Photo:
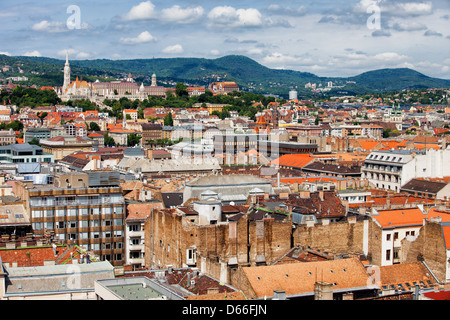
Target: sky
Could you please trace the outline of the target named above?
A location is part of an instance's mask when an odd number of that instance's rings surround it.
[[[296,1],[250,0],[235,1],[227,0],[135,0],[47,0],[33,1],[0,1],[0,18],[2,22],[0,37],[0,53],[15,56],[39,56],[63,59],[68,51],[70,60],[85,59],[137,59],[181,57],[216,58],[233,54],[244,55],[270,68],[287,69],[313,73],[319,76],[342,77],[352,76],[375,69],[404,67],[413,69],[433,77],[450,79],[450,0],[300,0]]]

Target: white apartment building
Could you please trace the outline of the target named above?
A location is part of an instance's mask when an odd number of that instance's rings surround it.
[[[402,240],[414,241],[417,237],[426,217],[426,216],[420,208],[402,208],[398,209],[393,209],[376,211],[372,214],[372,218],[381,229],[381,245],[378,254],[373,255],[379,257],[376,264],[382,266],[390,265],[402,262]]]
[[[411,150],[398,150],[376,151],[370,153],[366,158],[364,164],[361,169],[362,172],[361,179],[367,179],[377,188],[399,192],[401,187],[412,179],[417,178],[442,178],[446,176],[450,176],[450,148],[443,150],[429,150],[425,152],[418,152]]]

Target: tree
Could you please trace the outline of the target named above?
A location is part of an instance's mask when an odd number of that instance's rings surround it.
[[[141,136],[135,133],[131,133],[128,135],[127,144],[127,145],[131,147],[139,144],[141,137]]]
[[[35,145],[40,146],[40,140],[36,138],[34,138],[30,141],[29,142],[30,145]]]
[[[109,133],[105,133],[104,136],[104,145],[107,146],[116,146],[115,140],[111,137],[107,134]]]
[[[21,131],[23,128],[23,123],[18,120],[14,120],[14,121],[6,125],[6,129],[13,129],[13,131]]]
[[[170,111],[164,118],[164,125],[167,126],[173,126],[173,119],[172,114]]]
[[[189,98],[189,94],[187,90],[187,87],[182,83],[177,83],[175,91],[176,91],[176,95],[180,98],[187,99]]]
[[[47,112],[43,112],[39,114],[38,117],[39,117],[41,121],[41,126],[43,123],[44,118],[49,114]]]
[[[89,130],[92,131],[100,131],[100,128],[98,124],[94,122],[90,122],[89,125]]]

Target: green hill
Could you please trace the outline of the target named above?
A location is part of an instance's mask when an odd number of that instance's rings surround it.
[[[346,87],[329,91],[327,95],[352,94],[362,94],[378,92],[386,92],[405,89],[434,88],[450,87],[450,80],[432,78],[410,69],[383,69],[366,72],[353,77],[320,77],[310,73],[288,70],[270,69],[245,56],[232,55],[216,59],[194,58],[163,58],[120,60],[99,59],[95,60],[71,60],[72,76],[78,75],[89,81],[102,80],[102,76],[119,77],[130,73],[140,81],[149,84],[151,75],[155,73],[159,80],[163,80],[200,85],[207,85],[216,79],[234,81],[245,90],[250,90],[256,93],[271,93],[286,96],[291,88],[296,88],[302,96],[312,95],[311,91],[304,88],[306,83],[315,83],[325,85],[330,80],[337,85]],[[65,61],[43,57],[12,57],[0,55],[0,65],[20,65],[24,72],[30,79],[30,84],[60,86],[63,78],[62,70]],[[31,71],[40,73],[31,75]]]

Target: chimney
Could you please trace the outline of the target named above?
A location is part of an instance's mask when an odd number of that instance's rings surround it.
[[[314,300],[333,300],[333,284],[326,282],[316,282],[314,286]]]
[[[286,300],[286,294],[285,290],[275,290],[273,291],[274,295],[273,293],[273,299],[271,300]]]
[[[324,192],[323,191],[319,191],[319,197],[321,201],[324,201]]]
[[[207,289],[207,293],[208,295],[213,294],[218,294],[219,292],[219,288],[217,287],[212,287],[214,288],[209,288]]]

